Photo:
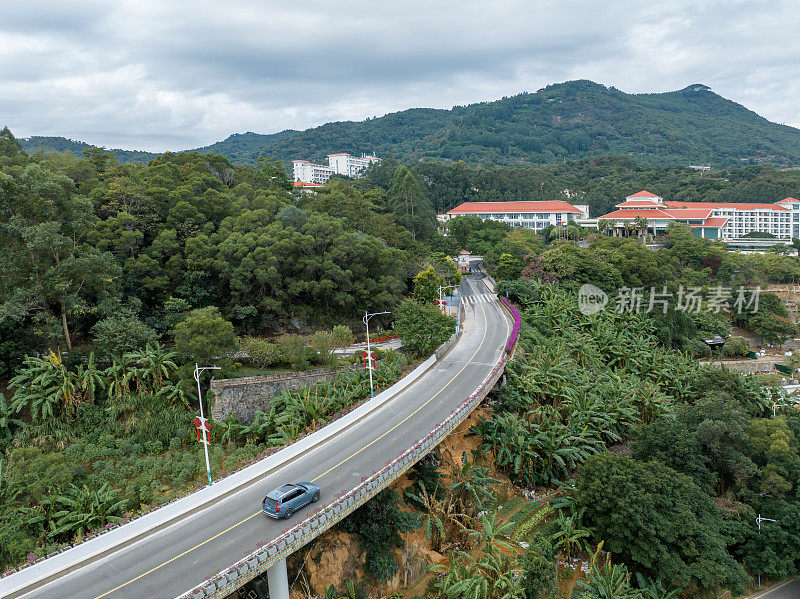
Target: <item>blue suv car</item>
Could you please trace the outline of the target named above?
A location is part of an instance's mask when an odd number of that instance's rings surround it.
[[[299,509],[310,503],[319,501],[320,495],[320,491],[318,485],[308,482],[299,482],[301,483],[286,484],[279,487],[267,494],[262,503],[262,511],[268,516],[277,519],[283,518],[288,519]]]

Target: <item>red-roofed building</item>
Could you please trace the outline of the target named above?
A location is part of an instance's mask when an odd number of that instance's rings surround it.
[[[688,224],[696,236],[712,239],[735,239],[754,231],[769,233],[779,239],[788,240],[793,237],[800,237],[800,201],[791,197],[772,204],[759,203],[678,202],[668,201],[647,191],[642,191],[625,198],[624,202],[616,205],[617,211],[598,217],[598,227],[603,228],[610,226],[616,234],[628,234],[646,221],[648,233],[657,235],[663,233],[670,222],[682,222]]]
[[[446,222],[457,216],[476,216],[485,220],[492,220],[505,223],[514,226],[519,226],[539,230],[551,225],[565,224],[570,221],[576,221],[588,219],[588,205],[573,205],[565,201],[521,201],[519,202],[470,202],[464,203],[444,214],[437,215],[437,219],[441,222]]]
[[[317,189],[323,187],[323,185],[318,183],[308,183],[300,181],[296,181],[292,183],[294,188],[304,192],[313,192]]]

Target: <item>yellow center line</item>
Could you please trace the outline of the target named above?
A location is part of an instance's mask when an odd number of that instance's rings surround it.
[[[347,462],[366,449],[387,436],[429,404],[457,378],[470,364],[484,344],[488,328],[485,325],[481,343],[463,367],[435,394],[413,412],[386,432],[327,470],[309,481],[314,482]],[[94,598],[100,599],[135,582],[214,540],[262,513],[261,509],[255,513],[204,541],[130,580]],[[484,320],[488,326],[485,310],[481,302],[481,308]]]
[[[224,530],[212,537],[179,554],[167,561],[118,586],[96,597],[95,599],[100,599],[122,588],[167,565],[191,552],[216,539],[231,530],[237,527],[260,514],[261,512],[259,511]]]
[[[484,327],[483,337],[481,343],[474,353],[461,369],[435,394],[413,412],[379,437],[355,452],[334,466],[330,468],[313,479],[309,482],[314,482],[320,478],[348,461],[375,443],[381,440],[407,421],[424,408],[452,383],[466,368],[471,362],[480,350],[485,340],[488,327]],[[485,310],[482,303],[481,308],[483,312],[485,321]]]

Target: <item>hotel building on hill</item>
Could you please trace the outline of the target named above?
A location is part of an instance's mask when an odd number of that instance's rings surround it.
[[[695,236],[711,239],[732,240],[754,231],[766,233],[787,241],[794,237],[800,238],[800,200],[790,197],[772,204],[748,203],[689,202],[665,201],[659,196],[644,190],[625,198],[624,202],[616,205],[617,210],[597,218],[599,227],[604,222],[609,223],[615,233],[624,234],[627,226],[639,217],[647,221],[647,232],[656,235],[662,234],[671,222],[687,223]]]
[[[468,202],[460,205],[444,214],[437,215],[437,219],[441,222],[446,222],[457,216],[476,216],[485,220],[493,220],[511,225],[539,230],[551,225],[565,224],[570,221],[580,221],[588,218],[588,205],[573,205],[564,201],[522,201],[518,202]]]
[[[327,156],[328,166],[313,163],[305,160],[293,160],[293,178],[295,182],[309,183],[323,185],[335,174],[358,178],[367,167],[374,163],[380,163],[381,159],[375,156],[362,154],[360,158],[347,153],[335,153]]]

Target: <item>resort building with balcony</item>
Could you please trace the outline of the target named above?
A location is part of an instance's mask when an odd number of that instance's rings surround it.
[[[598,228],[611,230],[616,234],[628,234],[646,221],[646,232],[655,235],[663,234],[670,223],[679,222],[689,225],[695,236],[711,239],[732,240],[753,232],[767,233],[778,239],[788,241],[793,237],[800,237],[800,200],[790,197],[774,203],[734,203],[667,201],[653,193],[644,190],[625,198],[624,202],[616,205],[617,210],[598,218]]]
[[[571,221],[580,221],[588,219],[588,205],[573,205],[564,201],[521,201],[519,202],[471,202],[463,203],[446,213],[437,215],[437,219],[441,222],[446,222],[453,218],[460,216],[475,216],[485,220],[492,220],[514,226],[540,230],[552,225],[565,225]]]

